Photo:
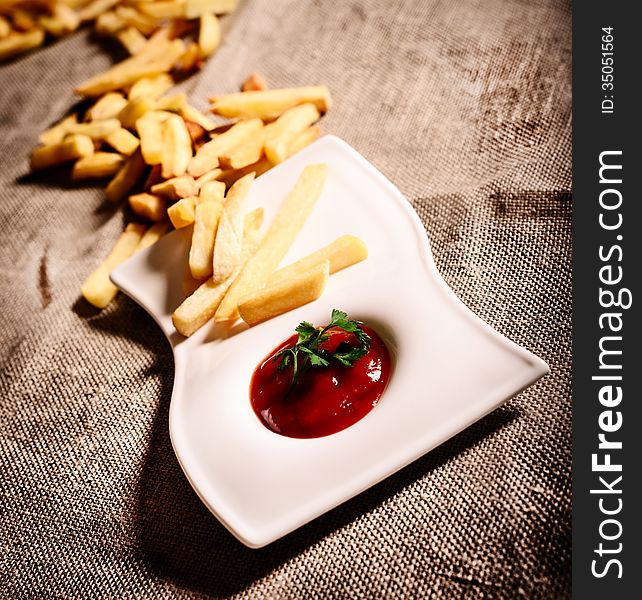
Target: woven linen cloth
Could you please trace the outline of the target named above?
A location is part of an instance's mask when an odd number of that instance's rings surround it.
[[[179,469],[168,435],[168,409],[173,381],[173,362],[169,345],[150,317],[122,294],[103,312],[91,309],[79,296],[80,283],[108,252],[123,227],[123,213],[107,204],[99,187],[70,184],[66,175],[29,175],[28,154],[41,131],[64,115],[74,104],[73,85],[111,65],[113,58],[86,30],[0,67],[0,303],[0,598],[177,598],[188,597],[297,598],[564,598],[570,596],[570,301],[571,297],[570,248],[570,3],[514,0],[246,1],[225,22],[226,33],[220,51],[185,86],[196,106],[205,108],[208,95],[232,91],[254,70],[263,74],[271,87],[326,83],[335,103],[322,121],[323,131],[343,137],[403,190],[425,224],[439,270],[458,296],[485,321],[548,362],[552,373],[499,409],[400,472],[265,549],[251,550],[238,543],[203,506]]]

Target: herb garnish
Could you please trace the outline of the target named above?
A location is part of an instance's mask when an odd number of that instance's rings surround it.
[[[281,372],[291,363],[293,367],[293,377],[290,389],[297,383],[305,372],[312,366],[328,366],[331,360],[335,359],[345,366],[352,367],[355,361],[369,352],[371,338],[362,328],[363,322],[348,319],[347,313],[333,308],[331,323],[324,328],[316,327],[306,321],[300,323],[295,329],[298,334],[298,340],[293,347],[283,349],[274,356],[273,361],[282,360],[276,368]],[[326,333],[333,328],[339,328],[350,333],[354,333],[359,345],[353,346],[346,342],[341,342],[332,353],[320,347],[330,336]]]

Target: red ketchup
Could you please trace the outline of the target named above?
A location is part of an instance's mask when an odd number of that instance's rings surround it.
[[[285,436],[297,438],[315,438],[332,434],[351,426],[370,412],[379,401],[388,383],[391,367],[390,357],[387,348],[379,336],[370,327],[362,326],[371,339],[368,353],[354,362],[353,366],[348,367],[333,359],[328,366],[311,366],[299,379],[295,385],[291,386],[293,373],[291,364],[281,371],[277,369],[281,359],[273,360],[274,355],[283,348],[294,347],[298,335],[293,335],[271,352],[254,371],[250,386],[250,398],[254,411],[265,426],[275,432]],[[340,329],[331,329],[326,333],[330,336],[320,347],[332,353],[340,343],[346,342],[353,346],[358,346],[354,334]]]

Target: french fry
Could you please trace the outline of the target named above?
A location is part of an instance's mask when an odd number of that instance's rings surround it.
[[[89,302],[98,308],[105,308],[117,294],[117,288],[109,279],[109,275],[114,268],[123,262],[133,254],[145,232],[146,227],[140,224],[130,223],[120,236],[109,255],[99,267],[86,279],[81,288],[82,295]]]
[[[249,173],[254,172],[257,177],[269,170],[273,165],[270,161],[264,158],[257,162],[240,169],[230,169],[223,171],[217,175],[217,179],[223,182],[228,186],[232,185],[235,181]]]
[[[248,325],[252,326],[311,302],[319,298],[325,289],[330,274],[328,259],[313,266],[307,271],[291,279],[284,280],[278,284],[251,293],[239,302],[238,309],[240,316]]]
[[[214,246],[220,217],[223,209],[222,204],[216,201],[206,201],[198,204],[195,209],[194,225],[189,256],[189,265],[192,276],[196,279],[203,280],[209,278],[212,274],[212,267]]]
[[[85,123],[70,124],[68,129],[69,133],[85,135],[95,140],[103,140],[120,128],[120,123],[118,119],[114,118],[98,120]]]
[[[4,17],[0,15],[0,39],[2,39],[6,37],[11,33],[12,29],[12,28],[8,20]]]
[[[215,137],[209,142],[202,146],[190,162],[188,168],[188,173],[193,176],[197,177],[218,166],[218,157],[236,147],[259,135],[264,126],[260,119],[251,119],[237,123],[223,133]]]
[[[162,221],[167,218],[167,201],[159,196],[147,193],[141,193],[129,196],[129,204],[133,212],[142,218],[156,222]]]
[[[214,284],[211,278],[206,281],[175,310],[172,316],[173,323],[179,333],[186,336],[190,336],[213,317],[226,293],[232,284],[235,275],[219,284]],[[260,235],[259,231],[263,220],[263,213],[260,208],[246,215],[244,224],[242,261],[243,265],[254,253],[259,243]],[[241,265],[236,271],[240,273]]]
[[[204,174],[196,179],[196,184],[199,190],[203,187],[206,183],[218,180],[218,177],[222,174],[222,170],[218,168],[209,171]]]
[[[367,247],[363,241],[353,235],[345,235],[338,238],[330,244],[310,254],[303,258],[272,273],[268,280],[268,286],[274,286],[305,274],[314,266],[324,261],[328,261],[330,274],[367,259],[368,253]]]
[[[33,150],[31,156],[31,167],[33,170],[42,169],[91,155],[94,151],[94,145],[92,140],[88,136],[75,134],[67,136],[62,142],[55,144],[42,146]]]
[[[286,158],[295,154],[319,138],[321,132],[320,127],[314,125],[309,127],[297,135],[287,148],[286,154]]]
[[[173,178],[151,186],[151,192],[161,196],[171,201],[174,201],[193,196],[198,194],[199,189],[194,179],[190,176],[182,176]]]
[[[145,162],[150,165],[157,165],[162,162],[163,148],[163,128],[162,121],[154,111],[151,111],[136,121],[136,129],[139,135],[141,151]]]
[[[124,22],[126,26],[132,27],[136,29],[145,36],[149,36],[159,29],[159,24],[157,20],[146,15],[131,7],[121,5],[116,7],[115,11],[118,17]]]
[[[174,81],[170,75],[166,73],[161,73],[152,77],[145,77],[138,80],[131,87],[128,96],[129,100],[134,100],[144,96],[156,99],[168,90],[174,85]]]
[[[94,22],[94,28],[97,34],[103,36],[111,36],[116,34],[120,30],[126,26],[126,22],[112,10],[99,15]]]
[[[119,41],[131,55],[135,55],[142,51],[148,39],[137,29],[134,27],[128,27],[117,32],[116,36]]]
[[[154,244],[164,235],[168,232],[171,227],[171,224],[167,219],[153,224],[145,233],[136,247],[136,252],[140,251]]]
[[[261,91],[267,89],[267,84],[264,79],[260,74],[256,73],[252,73],[244,82],[241,88],[243,92],[250,91]]]
[[[117,202],[130,192],[141,179],[146,168],[146,166],[139,148],[131,155],[105,189],[106,197],[113,202]]]
[[[0,61],[4,60],[37,47],[43,44],[45,36],[43,29],[35,29],[22,33],[18,33],[10,35],[0,40]]]
[[[109,92],[99,99],[86,113],[86,120],[93,121],[113,118],[117,117],[120,111],[127,105],[127,101],[121,93],[113,92]]]
[[[198,47],[201,59],[209,56],[218,48],[221,38],[221,34],[220,23],[218,19],[214,14],[205,12],[200,17],[198,43]]]
[[[215,123],[200,111],[187,103],[179,108],[179,114],[187,121],[191,121],[199,125],[208,132],[213,130],[216,126]]]
[[[188,197],[178,201],[167,209],[167,214],[175,229],[180,229],[189,226],[194,222],[195,214],[195,210],[198,198],[195,196]]]
[[[236,0],[160,0],[153,2],[147,2],[139,4],[139,7],[142,12],[157,19],[175,19],[179,18],[194,19],[207,12],[219,14],[224,14],[232,11],[236,6]]]
[[[327,165],[318,164],[305,167],[297,182],[284,201],[258,250],[246,264],[232,285],[218,309],[215,316],[216,321],[232,321],[238,318],[238,303],[240,299],[252,292],[263,288],[271,274],[281,261],[320,197],[327,174]]]
[[[104,141],[118,152],[126,156],[131,156],[139,146],[139,140],[129,131],[123,128],[120,128],[106,137]]]
[[[263,155],[264,137],[262,134],[258,134],[244,144],[233,149],[219,156],[219,163],[222,169],[239,169],[255,163],[259,161]],[[262,128],[265,130],[272,125]]]
[[[251,118],[256,117],[268,120],[275,119],[287,110],[300,104],[309,103],[314,104],[320,113],[324,113],[329,109],[331,102],[329,91],[326,86],[311,86],[306,87],[283,89],[241,92],[210,98],[212,112],[228,118]]]
[[[55,2],[51,8],[51,15],[41,16],[38,23],[51,35],[57,37],[67,34],[77,29],[80,23],[80,18],[77,12],[68,6],[61,2]]]
[[[264,150],[267,158],[274,164],[278,164],[288,157],[288,149],[297,136],[321,117],[316,107],[312,104],[306,103],[287,110],[273,123],[272,123],[265,128],[265,135]]]
[[[214,248],[212,279],[215,284],[223,281],[232,275],[241,260],[243,232],[243,217],[245,204],[247,197],[255,178],[254,173],[250,173],[234,183],[228,192],[218,226]]]
[[[78,160],[74,165],[72,172],[72,180],[80,180],[92,178],[104,178],[115,174],[120,168],[124,161],[123,157],[119,154],[108,152],[94,152],[94,153]]]
[[[151,192],[151,188],[155,185],[163,182],[164,181],[161,174],[161,168],[160,163],[156,165],[152,165],[148,173],[143,186],[143,191]]]
[[[187,97],[185,93],[181,92],[182,93],[175,94],[171,96],[162,97],[157,100],[156,107],[157,110],[179,112],[181,107],[187,103]]]
[[[165,179],[184,175],[192,158],[192,143],[184,121],[179,115],[171,114],[163,124],[163,132],[162,175]]]
[[[169,41],[166,45],[161,45],[157,48],[153,48],[153,52],[146,52],[144,48],[139,54],[118,64],[104,72],[93,77],[76,87],[75,92],[83,96],[99,96],[107,92],[123,88],[144,77],[151,77],[170,70],[185,50],[185,45],[181,39]]]
[[[14,28],[23,32],[28,32],[38,27],[37,18],[36,14],[20,8],[14,8],[11,13],[11,17],[13,22]]]
[[[226,187],[223,182],[215,181],[211,181],[202,185],[199,192],[199,203],[212,201],[223,204]]]
[[[39,138],[39,142],[45,145],[48,145],[60,143],[70,131],[70,126],[77,124],[77,116],[74,114],[67,117],[55,125],[51,128],[40,134]]]
[[[94,0],[79,11],[78,15],[81,21],[90,21],[96,19],[104,13],[108,11],[117,4],[121,0]]]
[[[237,0],[185,0],[184,17],[188,19],[195,19],[206,13],[225,14],[231,12],[236,8]]]
[[[153,110],[156,106],[155,100],[146,96],[142,96],[130,101],[127,104],[118,114],[118,118],[123,128],[133,130],[136,126],[136,122],[147,113]]]
[[[187,47],[184,53],[180,58],[178,67],[183,73],[188,73],[197,69],[202,65],[202,58],[200,54],[200,49],[198,43],[192,42]]]

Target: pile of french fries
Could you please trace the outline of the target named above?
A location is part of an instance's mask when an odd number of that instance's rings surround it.
[[[222,117],[229,116],[232,120],[218,127],[212,119],[189,104],[184,93],[166,94],[175,81],[166,73],[143,76],[126,86],[113,72],[95,77],[81,90],[110,87],[81,115],[71,115],[40,135],[41,145],[32,151],[31,167],[35,170],[67,164],[72,165],[71,178],[75,180],[111,178],[105,189],[107,200],[116,203],[126,198],[130,210],[141,223],[131,223],[118,241],[112,252],[82,286],[83,296],[96,307],[105,308],[118,292],[108,279],[111,270],[138,250],[150,245],[172,228],[194,227],[195,240],[210,239],[219,229],[234,232],[235,245],[204,247],[196,241],[190,261],[189,291],[213,275],[219,283],[233,274],[229,253],[238,259],[241,253],[243,220],[238,211],[230,210],[241,200],[234,200],[242,195],[235,186],[244,184],[305,147],[321,134],[316,120],[330,107],[330,94],[325,86],[269,90],[260,76],[253,75],[243,85],[244,91],[212,98],[212,112]],[[113,89],[114,80],[122,87]]]
[[[184,287],[187,297],[172,315],[173,324],[182,335],[189,336],[212,319],[228,326],[241,317],[248,325],[252,326],[317,299],[324,290],[331,274],[367,258],[367,248],[362,241],[351,235],[343,235],[327,246],[283,268],[276,270],[320,197],[329,168],[323,164],[307,165],[286,198],[264,236],[260,233],[263,217],[262,208],[246,213],[244,206],[255,177],[254,173],[244,175],[231,186],[226,195],[205,200],[197,205]]]
[[[159,38],[183,38],[188,36],[189,41],[175,46],[174,52],[179,54],[179,64],[181,69],[188,71],[199,67],[201,61],[216,49],[221,35],[217,15],[227,14],[235,9],[237,0],[1,0],[0,5],[0,62],[43,45],[46,39],[55,39],[73,32],[85,23],[93,23],[97,36],[114,38],[132,55],[136,55],[144,49],[150,40]],[[154,72],[154,67],[163,71],[162,62],[149,60],[148,73]]]

